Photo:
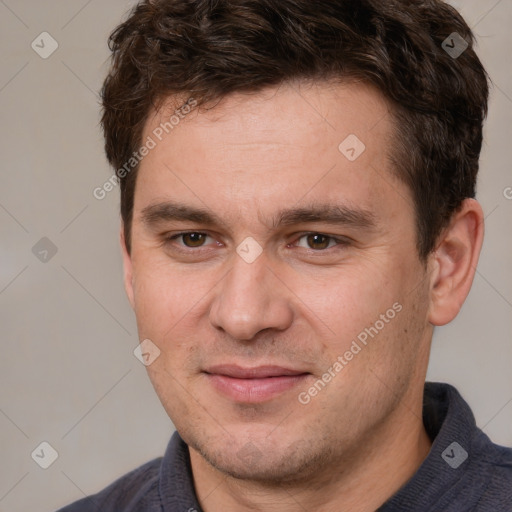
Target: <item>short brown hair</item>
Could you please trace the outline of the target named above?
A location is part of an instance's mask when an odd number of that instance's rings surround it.
[[[102,88],[103,111],[102,121],[107,159],[118,171],[141,145],[142,132],[151,108],[160,106],[171,95],[191,95],[200,105],[236,92],[257,92],[266,87],[297,80],[360,79],[377,87],[393,106],[397,147],[390,155],[396,175],[410,188],[415,203],[418,253],[423,260],[434,249],[437,238],[465,198],[474,197],[482,139],[482,124],[487,113],[488,77],[473,48],[474,38],[470,28],[455,9],[440,0],[229,0],[143,0],[135,6],[127,19],[113,31],[109,39],[113,64]],[[127,247],[129,251],[137,167],[120,179],[122,216]],[[449,48],[467,44],[467,48],[459,57],[447,51],[446,40]]]

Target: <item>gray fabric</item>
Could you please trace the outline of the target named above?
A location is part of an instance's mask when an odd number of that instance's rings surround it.
[[[413,477],[388,501],[379,508],[377,512],[470,512],[512,512],[512,449],[496,445],[476,426],[474,417],[469,407],[455,388],[447,384],[435,383],[425,383],[423,418],[425,427],[433,443],[430,453]],[[171,438],[164,456],[149,462],[124,476],[96,495],[83,499],[57,512],[201,512],[194,490],[188,448],[176,431]]]

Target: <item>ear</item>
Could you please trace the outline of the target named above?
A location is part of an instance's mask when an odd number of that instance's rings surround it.
[[[429,266],[432,270],[430,278],[430,304],[428,320],[434,325],[438,326],[447,324],[457,316],[470,290],[476,270],[479,256],[483,241],[484,229],[484,220],[482,208],[475,199],[465,199],[461,208],[453,217],[448,227],[444,230],[438,241],[436,249],[430,256]]]
[[[124,225],[121,221],[120,236],[120,242],[122,254],[123,262],[124,284],[125,290],[131,306],[134,310],[134,302],[133,281],[132,264],[132,260],[130,255],[126,247],[126,243],[124,233]]]

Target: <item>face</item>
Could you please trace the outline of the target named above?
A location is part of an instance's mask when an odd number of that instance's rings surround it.
[[[388,161],[394,125],[386,103],[377,91],[362,84],[301,84],[268,89],[256,95],[230,95],[209,111],[193,110],[160,141],[153,134],[170,116],[168,109],[150,114],[142,140],[152,137],[158,143],[141,162],[135,191],[131,256],[125,254],[125,284],[137,318],[140,340],[149,339],[161,353],[146,369],[162,404],[184,440],[215,468],[235,477],[278,482],[305,477],[329,461],[354,458],[371,445],[370,440],[394,423],[406,422],[407,409],[398,405],[413,393],[421,393],[427,362],[426,351],[431,335],[428,318],[428,290],[423,263],[418,260],[413,205],[409,189],[394,177]]]

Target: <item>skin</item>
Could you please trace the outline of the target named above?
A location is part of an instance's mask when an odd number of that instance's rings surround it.
[[[140,339],[150,339],[162,353],[146,370],[162,403],[189,449],[196,492],[203,511],[374,511],[411,478],[432,446],[421,421],[423,388],[434,326],[446,324],[456,316],[470,289],[483,237],[483,214],[478,202],[468,199],[442,234],[426,263],[417,257],[413,199],[407,187],[395,177],[388,161],[394,131],[390,107],[379,92],[363,84],[294,83],[247,95],[229,95],[209,111],[195,109],[141,161],[135,192],[131,255],[127,253],[121,229],[126,291],[136,315]],[[213,387],[204,370],[222,362],[247,367],[274,364],[310,373],[300,384],[261,403],[242,403],[226,396]],[[365,211],[373,219],[373,226],[333,225],[320,221],[273,227],[270,221],[281,209],[328,202]],[[374,325],[397,302],[403,307],[305,406],[297,399],[325,374],[364,329]],[[172,200],[216,214],[223,222],[214,226],[188,221],[143,222],[144,208]],[[356,134],[367,149],[351,163],[337,147],[350,134]],[[176,98],[169,98],[164,109],[149,114],[143,136],[144,141],[177,105]],[[248,237],[255,238],[263,252],[250,264],[235,249]],[[199,241],[186,236],[172,240],[166,238],[184,231],[208,234]],[[307,237],[315,233],[345,240],[340,246],[333,239]]]

